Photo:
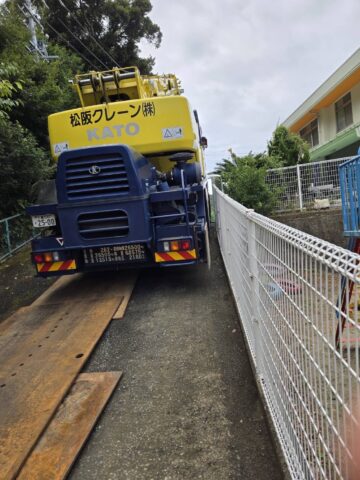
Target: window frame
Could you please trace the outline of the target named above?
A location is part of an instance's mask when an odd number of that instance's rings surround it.
[[[352,98],[351,91],[350,91],[340,97],[334,104],[335,113],[336,127],[336,132],[338,133],[344,130],[348,127],[354,123],[353,116],[352,102]],[[350,121],[347,117],[349,114],[346,110],[350,106]],[[349,95],[349,99],[345,101],[343,100]],[[344,115],[340,119],[340,114]],[[341,124],[343,121],[343,125]]]
[[[317,116],[315,119],[311,121],[302,128],[299,132],[300,137],[309,144],[310,148],[314,148],[320,144],[319,129],[319,120]],[[314,134],[315,130],[317,133],[317,141],[318,142],[314,143]],[[316,127],[312,126],[316,121]],[[310,139],[312,141],[309,141],[309,137]]]

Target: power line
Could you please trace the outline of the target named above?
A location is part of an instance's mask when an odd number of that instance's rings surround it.
[[[64,22],[59,18],[57,20],[60,22],[73,37],[76,40],[95,58],[99,63],[107,69],[110,68],[98,57],[83,43],[81,39],[76,37],[76,36]]]
[[[91,61],[80,52],[65,38],[47,21],[45,19],[45,22],[49,27],[51,29],[55,32],[60,39],[77,53],[84,60],[96,70],[98,69]],[[30,9],[25,4],[24,6],[33,19],[38,23],[38,19],[34,16]]]
[[[49,27],[49,28],[53,30],[61,40],[71,48],[87,63],[91,66],[96,70],[98,70],[98,67],[95,65],[77,49],[71,44],[71,42],[62,36],[49,22],[45,21],[45,22]]]
[[[95,43],[115,65],[115,66],[119,67],[118,63],[116,61],[102,46],[88,30],[87,32],[86,32]],[[59,4],[64,8],[65,8],[70,15],[74,19],[81,29],[83,29],[83,24],[82,26],[80,22],[76,17],[63,2],[62,0],[58,0]],[[44,2],[45,4],[45,0],[43,0]]]
[[[43,59],[47,61],[56,59],[59,56],[48,55],[46,45],[46,43],[42,41],[37,39],[35,24],[36,23],[40,28],[43,32],[43,27],[40,22],[35,15],[32,15],[33,12],[32,7],[31,0],[26,0],[24,6],[16,5],[21,12],[27,19],[27,26],[31,34],[31,38],[30,43],[31,47],[26,48],[32,53],[36,52]],[[24,12],[24,7],[27,7],[28,13]]]

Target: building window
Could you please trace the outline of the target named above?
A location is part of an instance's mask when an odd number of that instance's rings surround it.
[[[337,129],[337,133],[353,123],[352,107],[351,100],[351,94],[350,92],[344,96],[338,101],[335,104],[336,121]]]
[[[319,143],[318,120],[316,119],[310,123],[299,132],[302,139],[309,143],[310,147],[313,147],[319,144]]]

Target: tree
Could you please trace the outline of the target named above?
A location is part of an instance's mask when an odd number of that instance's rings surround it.
[[[17,212],[32,200],[33,184],[49,177],[52,171],[47,132],[47,118],[49,114],[73,108],[78,105],[78,100],[68,82],[77,73],[81,73],[89,68],[85,66],[83,57],[91,57],[90,63],[98,61],[86,50],[85,45],[97,55],[101,61],[112,67],[107,52],[121,65],[138,65],[144,73],[150,72],[154,59],[140,57],[139,42],[144,38],[158,46],[161,40],[161,33],[159,27],[151,21],[148,15],[151,10],[150,0],[85,0],[66,0],[66,7],[62,0],[47,0],[47,8],[45,1],[39,0],[38,10],[45,33],[38,29],[37,34],[39,39],[46,40],[48,53],[58,58],[46,62],[29,48],[30,34],[26,26],[26,20],[17,5],[24,5],[24,0],[8,0],[0,5],[0,218]],[[69,47],[69,42],[80,52],[80,56],[74,53]],[[51,29],[50,25],[60,32],[61,38]],[[47,32],[50,39],[44,38]]]
[[[144,39],[158,47],[161,42],[162,35],[159,27],[149,17],[152,7],[150,0],[46,0],[47,9],[42,0],[38,0],[38,8],[45,22],[45,30],[51,41],[64,43],[59,36],[57,31],[65,41],[71,43],[80,53],[91,61],[97,69],[104,70],[115,66],[115,62],[121,66],[138,66],[143,74],[151,73],[155,58],[150,57],[146,58],[140,57],[139,42]]]
[[[4,63],[0,63],[0,127],[7,120],[9,119],[9,113],[12,109],[20,104],[20,101],[13,98],[14,94],[22,90],[22,82],[16,79],[18,72],[16,65],[10,63],[6,66]]]
[[[68,81],[82,66],[81,61],[64,48],[50,45],[51,52],[58,54],[59,58],[52,62],[46,62],[28,51],[29,33],[14,3],[8,2],[6,6],[0,6],[0,217],[11,215],[23,209],[24,205],[33,200],[33,184],[40,180],[48,178],[51,172],[47,133],[47,114],[76,105],[76,99],[68,85]]]
[[[230,150],[231,158],[218,163],[213,173],[221,175],[226,192],[234,199],[249,208],[253,208],[258,212],[264,214],[270,214],[275,205],[278,193],[276,189],[270,187],[265,181],[268,169],[278,166],[276,160],[264,154],[253,154],[251,151],[248,155],[240,157]]]
[[[35,138],[32,134],[17,123],[11,123],[10,118],[11,111],[20,105],[19,100],[13,100],[13,95],[22,90],[22,82],[13,78],[18,78],[18,69],[16,65],[12,64],[5,65],[0,62],[0,178],[0,217],[12,215],[27,201],[31,199],[32,187],[35,182],[42,178],[46,178],[50,171],[48,158],[44,151],[37,146]]]
[[[32,134],[18,123],[12,123],[7,120],[2,123],[0,130],[0,218],[12,215],[23,209],[24,205],[33,200],[33,186],[37,181],[47,178],[50,174],[49,159],[45,151],[37,146],[36,140]]]
[[[13,80],[20,79],[24,88],[13,91],[13,100],[18,103],[11,109],[10,118],[13,122],[18,122],[24,127],[30,130],[37,140],[40,146],[48,151],[47,118],[49,114],[75,107],[78,103],[76,96],[69,85],[69,80],[77,73],[83,72],[84,66],[80,58],[63,47],[49,43],[48,48],[49,54],[59,57],[51,62],[46,62],[28,50],[30,35],[24,23],[24,19],[13,1],[8,1],[6,6],[0,7],[0,61],[3,65],[16,67],[16,73],[12,73]]]
[[[48,50],[52,55],[57,55],[59,58],[48,63],[43,61],[35,60],[33,55],[27,63],[21,62],[21,77],[26,79],[26,87],[20,93],[19,98],[22,103],[21,108],[14,109],[11,118],[19,123],[33,133],[41,147],[49,149],[48,141],[47,120],[50,114],[76,107],[80,104],[75,92],[70,86],[69,81],[74,75],[82,70],[83,65],[79,57],[67,51],[64,48],[53,45],[49,45]]]
[[[230,155],[230,159],[223,159],[222,162],[216,164],[216,167],[213,173],[217,174],[222,176],[225,182],[233,173],[236,168],[243,166],[241,165],[249,164],[257,168],[267,167],[267,169],[280,167],[276,158],[270,157],[264,153],[255,154],[251,152],[247,155],[240,157],[235,154],[231,149],[229,149]]]
[[[303,140],[300,136],[290,131],[283,125],[279,125],[275,130],[271,139],[268,143],[268,155],[276,159],[281,166],[293,166],[300,163],[307,163],[310,161],[309,146],[307,142]]]
[[[237,168],[233,175],[227,183],[227,192],[231,197],[246,207],[251,208],[260,213],[266,215],[271,213],[276,203],[276,194],[265,181],[266,173],[266,169],[263,168],[257,169],[250,165],[245,165],[241,168]]]

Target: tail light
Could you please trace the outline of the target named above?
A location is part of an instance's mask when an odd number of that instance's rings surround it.
[[[43,254],[44,258],[44,261],[47,262],[52,262],[53,260],[53,258],[52,253],[45,253]]]
[[[181,251],[190,250],[192,247],[192,243],[190,239],[185,239],[187,240],[176,240],[166,241],[162,242],[163,251],[165,252],[174,251]]]
[[[191,248],[191,244],[190,240],[182,240],[181,243],[181,250],[190,250]]]
[[[33,256],[35,263],[42,263],[44,262],[44,258],[42,254],[37,254]]]
[[[170,250],[173,251],[179,251],[180,249],[180,242],[176,240],[175,241],[171,241],[170,244]]]
[[[33,257],[35,263],[48,263],[61,260],[60,259],[60,257],[59,252],[55,252],[48,252],[39,254],[35,254]]]

